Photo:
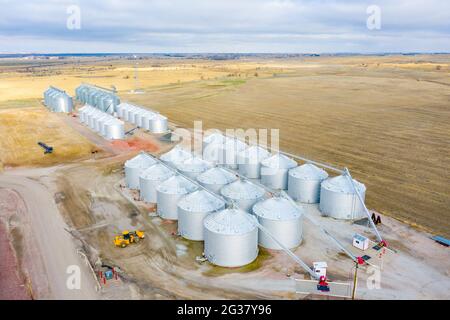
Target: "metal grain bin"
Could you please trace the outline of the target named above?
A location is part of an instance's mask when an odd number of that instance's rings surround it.
[[[125,129],[124,122],[117,119],[112,119],[105,122],[104,121],[104,126],[105,138],[111,140],[121,140],[125,138]]]
[[[221,189],[226,185],[238,180],[238,177],[227,170],[217,167],[215,167],[208,170],[197,176],[197,180],[201,185],[209,190],[219,194]]]
[[[225,202],[219,198],[204,190],[199,190],[183,197],[178,203],[178,232],[185,238],[191,240],[200,241],[204,240],[204,228],[203,223],[206,216],[214,212],[225,209]]]
[[[195,180],[198,175],[213,167],[210,163],[200,158],[196,157],[192,157],[192,158],[187,159],[182,162],[177,164],[176,167],[181,173],[190,178]]]
[[[168,131],[168,121],[167,117],[164,116],[159,114],[155,114],[150,120],[149,118],[149,130],[153,133],[157,134],[162,133],[164,133]]]
[[[178,220],[178,210],[177,206],[178,202],[183,196],[192,192],[196,191],[198,187],[193,183],[184,177],[180,175],[175,175],[164,182],[157,187],[157,212],[159,216],[163,219],[174,220]]]
[[[288,171],[293,168],[297,166],[297,162],[290,158],[284,155],[280,154],[276,154],[264,160],[261,163],[261,182],[269,188],[286,190],[288,187]]]
[[[218,143],[222,144],[225,143],[226,138],[223,134],[219,133],[213,133],[205,137],[204,138],[202,142],[202,150],[205,150],[209,144],[214,143]]]
[[[327,172],[320,168],[312,164],[307,163],[297,167],[289,170],[288,179],[288,193],[290,197],[296,201],[299,201],[303,203],[319,203],[320,197],[320,190],[322,181],[328,178]]]
[[[238,161],[239,173],[247,177],[256,179],[260,178],[260,170],[262,161],[270,156],[270,154],[267,150],[262,148],[258,146],[252,146],[238,153],[237,160]]]
[[[151,156],[146,153],[142,152],[131,159],[126,161],[124,166],[125,168],[125,179],[127,187],[131,189],[139,189],[140,184],[139,183],[139,177],[144,170],[157,163],[157,161]]]
[[[248,145],[241,141],[237,139],[229,138],[225,138],[223,143],[218,141],[213,141],[207,144],[203,151],[203,158],[206,160],[216,164],[223,165],[229,168],[233,169],[237,169],[237,155],[248,147]]]
[[[237,209],[227,209],[221,211],[209,214],[204,220],[204,253],[209,262],[216,265],[224,267],[238,267],[246,265],[250,263],[256,259],[258,254],[258,230],[256,224],[256,218],[244,211]]]
[[[175,146],[173,149],[166,153],[162,155],[161,154],[160,160],[172,167],[176,169],[177,165],[188,159],[193,157],[193,155],[189,152],[184,149],[180,148],[182,147]]]
[[[243,210],[251,212],[253,205],[264,197],[265,193],[264,189],[246,180],[239,180],[224,186],[221,190],[221,195],[225,197],[228,200],[235,202],[237,206]]]
[[[286,247],[290,249],[294,248],[300,245],[302,240],[303,226],[302,215],[303,213],[300,208],[295,206],[288,200],[284,198],[274,197],[256,203],[253,207],[253,212],[261,225],[267,229],[272,235]],[[260,230],[259,231],[258,241],[261,246],[268,249],[281,250],[283,249],[265,233]]]
[[[156,188],[162,183],[171,177],[175,175],[175,171],[170,169],[164,165],[160,163],[156,163],[143,171],[139,178],[140,190],[140,196],[141,200],[151,203],[157,203],[157,193]]]
[[[351,184],[346,176],[337,176],[323,181],[321,184],[320,199],[319,207],[322,214],[338,219],[354,220],[365,217],[365,213],[363,207],[358,198]],[[353,180],[364,201],[366,188],[364,184],[360,183],[355,180]]]

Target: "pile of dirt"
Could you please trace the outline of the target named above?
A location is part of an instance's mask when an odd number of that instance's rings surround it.
[[[115,148],[121,151],[141,151],[155,152],[159,151],[159,147],[154,143],[148,140],[136,137],[129,140],[116,140],[111,142],[111,145]]]

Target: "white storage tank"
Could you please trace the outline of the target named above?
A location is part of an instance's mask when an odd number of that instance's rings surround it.
[[[203,139],[202,144],[202,150],[205,150],[209,144],[214,143],[219,143],[223,144],[225,142],[226,138],[223,134],[216,132],[211,134],[210,134]]]
[[[112,120],[105,121],[103,125],[105,136],[106,139],[113,140],[121,140],[125,138],[125,129],[124,122],[117,119],[110,119]]]
[[[256,218],[248,213],[239,209],[226,209],[221,211],[210,214],[204,219],[204,253],[209,262],[216,265],[224,267],[238,267],[246,265],[250,263],[256,259],[258,254],[258,230],[256,224]]]
[[[79,108],[78,112],[79,116],[79,119],[80,123],[83,123],[85,118],[86,113],[90,108],[90,106],[88,105],[84,105],[83,107]]]
[[[216,164],[224,165],[229,168],[234,169],[238,169],[237,160],[237,155],[249,146],[240,140],[226,137],[223,142],[215,141],[209,142],[203,150],[203,158],[206,160]]]
[[[164,116],[159,114],[155,114],[154,116],[149,119],[149,130],[153,133],[157,134],[164,133],[168,131],[168,121],[167,117]]]
[[[253,205],[264,197],[265,193],[264,189],[246,180],[239,180],[224,186],[221,190],[221,195],[225,197],[228,200],[235,202],[241,209],[246,211],[251,212]]]
[[[187,159],[177,165],[176,168],[184,175],[190,178],[195,180],[198,175],[213,167],[212,166],[211,163],[200,158],[196,157],[192,157],[192,158]]]
[[[139,183],[139,177],[144,170],[157,163],[157,161],[151,156],[146,153],[142,152],[131,159],[126,161],[124,167],[125,165],[125,179],[127,187],[131,189],[139,189],[140,184]]]
[[[290,170],[288,176],[288,193],[290,197],[296,201],[299,201],[303,203],[319,203],[320,197],[320,190],[322,181],[328,178],[327,172],[320,168],[312,164],[307,163]]]
[[[261,163],[261,182],[269,188],[286,190],[288,187],[288,170],[297,167],[297,162],[290,158],[282,154],[276,154],[264,160]]]
[[[140,190],[140,196],[141,200],[151,203],[157,203],[157,193],[156,188],[162,183],[171,177],[175,175],[175,171],[172,170],[164,165],[160,163],[156,163],[143,171],[139,178]]]
[[[180,175],[175,175],[170,178],[161,184],[156,188],[157,192],[157,212],[159,216],[163,219],[174,220],[178,220],[178,210],[177,206],[178,202],[183,196],[196,191],[198,187],[193,183],[184,177]]]
[[[252,146],[238,153],[237,160],[238,161],[239,173],[247,177],[256,179],[260,178],[260,174],[261,164],[262,161],[270,156],[270,153],[265,149],[258,146]]]
[[[199,190],[183,197],[178,203],[178,232],[185,238],[190,240],[199,241],[204,240],[204,234],[203,225],[204,219],[207,215],[225,208],[225,202],[219,198],[204,190]]]
[[[253,207],[253,212],[261,225],[267,229],[274,237],[286,247],[290,249],[297,247],[301,244],[303,231],[302,222],[303,211],[299,207],[295,206],[287,199],[279,197],[274,197],[256,203]],[[264,248],[276,250],[282,250],[282,248],[265,233],[259,230],[259,244]]]
[[[193,157],[192,153],[186,150],[181,148],[182,147],[175,146],[173,149],[166,153],[162,155],[161,154],[160,160],[167,164],[168,165],[174,168],[176,168],[178,164],[182,163],[184,161]]]
[[[319,207],[322,214],[338,219],[343,219],[352,220],[362,218],[366,216],[363,207],[358,198],[350,182],[347,177],[342,175],[324,180],[321,184],[320,199],[320,203]],[[360,183],[355,180],[353,180],[364,201],[366,188],[364,184]]]
[[[219,167],[215,167],[208,170],[197,176],[197,180],[201,185],[209,190],[219,194],[221,189],[226,185],[236,181],[239,178],[234,174],[225,169]]]

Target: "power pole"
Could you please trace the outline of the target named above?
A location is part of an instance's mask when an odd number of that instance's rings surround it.
[[[357,283],[357,276],[359,265],[357,261],[355,264],[355,269],[353,283],[352,296],[352,300],[354,300],[355,299]]]

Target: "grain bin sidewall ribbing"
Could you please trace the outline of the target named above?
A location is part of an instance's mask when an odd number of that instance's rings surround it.
[[[126,184],[129,189],[134,189],[138,190],[140,187],[139,181],[139,177],[142,172],[144,169],[136,167],[129,167],[125,164],[125,170]]]
[[[323,215],[329,216],[337,219],[348,220],[352,220],[359,219],[365,217],[365,213],[362,205],[359,200],[357,195],[352,193],[343,193],[329,190],[322,185],[320,193],[320,201],[319,208]],[[365,199],[365,191],[359,191],[363,199]]]
[[[299,201],[303,203],[314,204],[319,202],[320,198],[321,182],[325,180],[325,179],[310,180],[306,179],[302,179],[289,175],[288,178],[288,192],[289,196],[293,198],[295,201]]]
[[[289,169],[275,169],[261,165],[261,183],[268,187],[275,189],[279,189],[286,190],[288,186],[288,173]]]
[[[287,248],[292,249],[297,247],[301,244],[303,231],[302,228],[302,218],[301,216],[297,218],[288,220],[276,220],[268,219],[257,215],[258,220],[261,225],[267,229]],[[266,234],[259,229],[258,244],[267,249],[281,250],[283,249]]]
[[[188,193],[180,194],[175,194],[165,193],[157,190],[157,213],[162,219],[171,220],[178,220],[178,207],[177,205],[179,200]]]
[[[186,210],[178,206],[178,230],[181,235],[185,238],[189,240],[198,241],[204,241],[204,228],[203,224],[204,222],[204,218],[208,215],[212,213],[212,211],[200,212],[195,212]],[[224,209],[224,205],[218,210]]]
[[[256,227],[253,230],[244,234],[232,235],[221,234],[210,230],[206,228],[204,230],[204,235],[205,243],[204,247],[205,251],[205,255],[209,262],[216,265],[224,267],[237,267],[244,266],[254,261],[258,255],[258,231]]]
[[[176,174],[173,171],[172,175],[163,180],[154,180],[146,179],[141,177],[139,178],[140,182],[140,195],[142,200],[146,202],[152,203],[156,203],[157,201],[157,187],[163,183],[163,182]]]

